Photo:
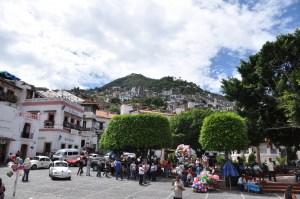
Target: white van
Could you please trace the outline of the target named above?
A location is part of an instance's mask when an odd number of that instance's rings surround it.
[[[67,160],[78,159],[76,158],[80,157],[80,150],[78,149],[73,149],[69,148],[71,149],[61,149],[57,151],[53,154],[52,159],[53,161],[58,160]]]

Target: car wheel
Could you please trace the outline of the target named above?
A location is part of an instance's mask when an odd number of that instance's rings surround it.
[[[68,180],[71,180],[71,177],[69,177]]]
[[[55,180],[55,177],[51,177],[52,180]]]
[[[32,165],[31,168],[33,170],[37,169],[37,165]]]

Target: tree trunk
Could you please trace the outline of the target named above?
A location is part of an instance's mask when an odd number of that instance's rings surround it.
[[[228,159],[229,153],[228,151],[225,151],[224,157],[225,155],[225,160],[226,162],[229,158]]]
[[[261,164],[260,149],[259,146],[255,146],[256,150],[256,160],[258,164]]]

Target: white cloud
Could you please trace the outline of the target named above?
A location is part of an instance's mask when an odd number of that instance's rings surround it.
[[[258,3],[252,1],[248,4],[242,4],[235,0],[226,1],[218,0],[207,1],[203,0],[130,0],[79,1],[61,1],[57,0],[39,1],[24,1],[0,1],[1,12],[0,13],[0,40],[3,44],[0,53],[0,69],[7,70],[15,74],[24,80],[37,86],[46,86],[52,88],[69,88],[75,86],[83,86],[94,83],[99,83],[133,73],[140,73],[153,78],[158,78],[169,75],[195,82],[203,87],[216,91],[220,89],[220,80],[227,76],[224,72],[214,78],[210,76],[211,61],[218,53],[220,49],[225,48],[242,54],[248,50],[256,51],[268,40],[274,39],[272,32],[276,25],[286,31],[288,20],[279,19],[285,8],[294,3],[291,1],[263,0]],[[105,78],[100,79],[95,74]]]

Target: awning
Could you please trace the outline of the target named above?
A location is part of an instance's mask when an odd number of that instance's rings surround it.
[[[11,141],[15,141],[15,139],[7,137],[4,137],[0,136],[0,140]]]

